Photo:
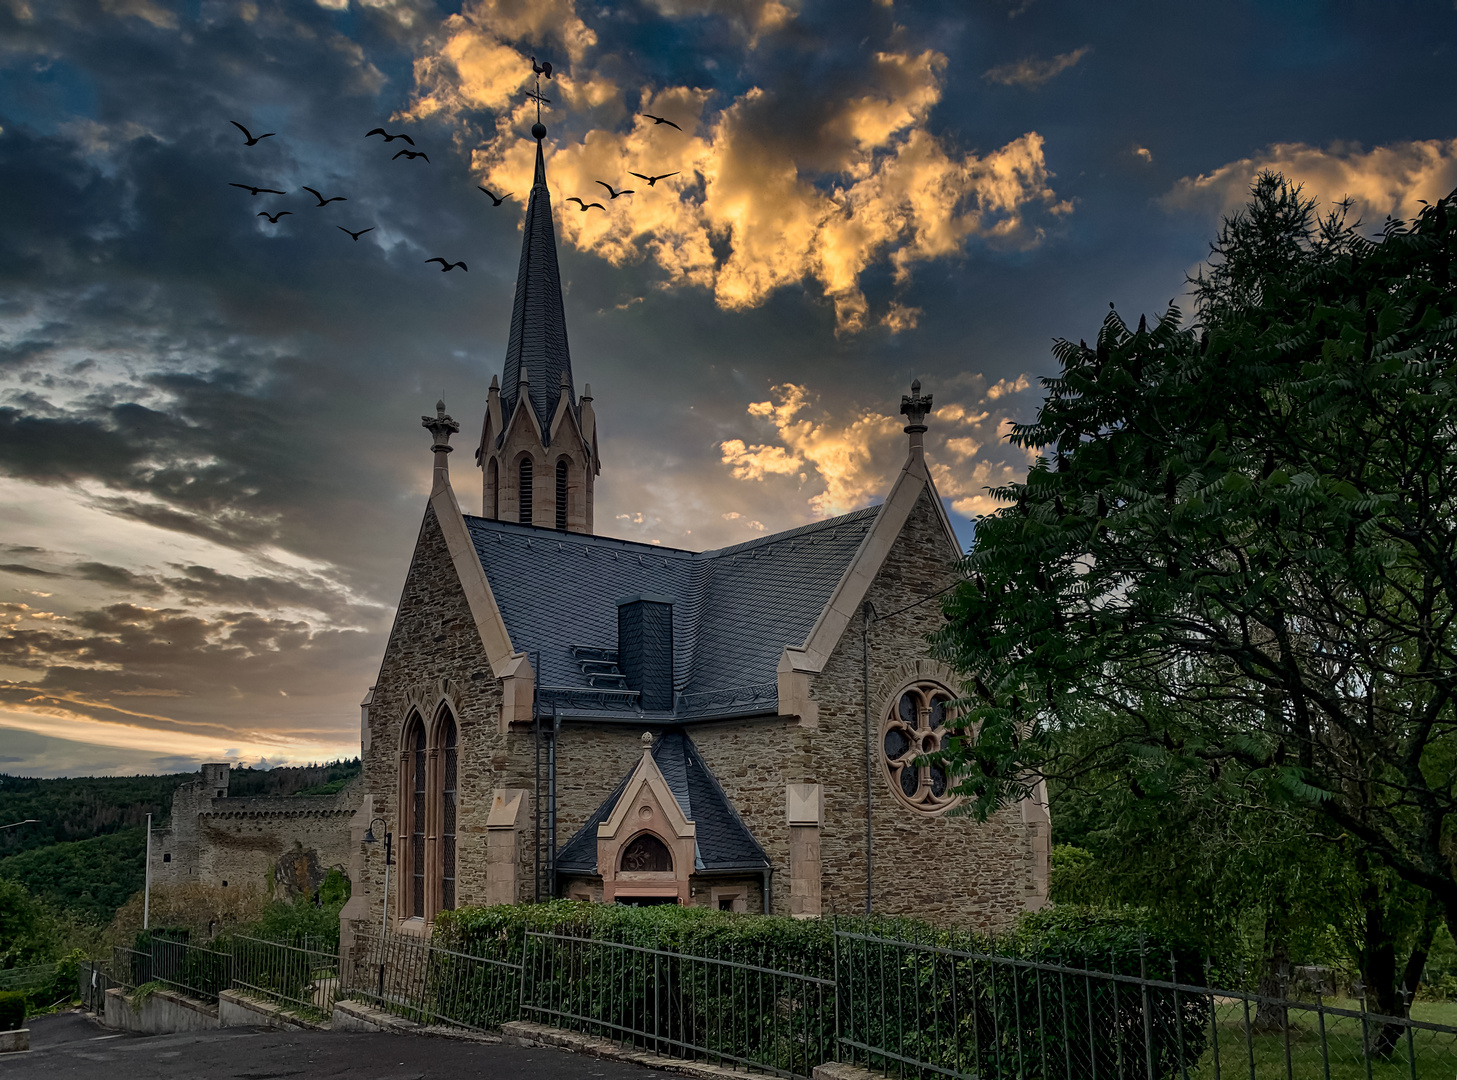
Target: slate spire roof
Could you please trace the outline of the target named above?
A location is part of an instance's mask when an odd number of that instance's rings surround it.
[[[761,870],[770,864],[764,850],[746,826],[688,735],[678,729],[659,734],[651,750],[652,757],[685,817],[696,824],[695,872]],[[557,859],[558,872],[597,873],[597,826],[609,819],[629,780],[637,770],[635,765],[577,833],[560,849]]]
[[[518,400],[522,372],[528,376],[530,401],[543,433],[549,432],[562,390],[562,374],[567,375],[569,401],[575,406],[574,393],[549,190],[547,183],[541,137],[537,141],[534,182],[529,197],[501,391],[502,412],[508,423]]]

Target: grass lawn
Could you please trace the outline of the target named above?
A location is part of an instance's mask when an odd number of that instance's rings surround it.
[[[1206,1051],[1197,1068],[1189,1069],[1190,1080],[1244,1080],[1251,1077],[1260,1080],[1364,1080],[1368,1075],[1374,1080],[1452,1080],[1457,1076],[1457,1033],[1412,1030],[1410,1060],[1405,1030],[1401,1031],[1394,1052],[1386,1059],[1365,1056],[1361,1021],[1327,1015],[1324,1020],[1326,1050],[1323,1055],[1319,1017],[1314,1011],[1291,1009],[1289,1033],[1279,1032],[1246,1034],[1243,1008],[1238,1002],[1217,1005],[1218,1055],[1217,1073],[1213,1048]],[[1457,1026],[1457,1002],[1417,1002],[1413,1009],[1413,1020]],[[1333,1007],[1356,1009],[1357,1002],[1329,1001]],[[1370,1028],[1366,1037],[1374,1040],[1376,1032]]]

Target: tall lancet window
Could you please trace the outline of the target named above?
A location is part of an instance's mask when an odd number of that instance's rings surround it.
[[[456,852],[458,759],[457,730],[453,717],[448,715],[444,718],[442,735],[443,753],[443,774],[441,798],[441,909],[454,909],[456,905]]]
[[[519,466],[519,506],[518,521],[523,524],[531,524],[533,520],[532,511],[532,482],[533,464],[530,456],[521,458]]]
[[[499,468],[496,460],[492,458],[488,464],[489,512],[489,517],[494,520],[499,519],[500,511]]]
[[[427,757],[426,738],[422,725],[418,725],[414,734],[412,759],[413,785],[411,815],[411,916],[421,918],[425,917],[426,812]]]
[[[558,530],[567,530],[568,466],[566,459],[559,459],[556,466],[556,493],[555,526]]]

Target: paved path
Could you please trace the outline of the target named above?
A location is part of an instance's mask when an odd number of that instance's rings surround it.
[[[32,1052],[0,1057],[0,1080],[165,1080],[281,1080],[292,1077],[308,1080],[348,1077],[352,1080],[422,1080],[463,1076],[481,1080],[663,1080],[664,1074],[631,1065],[551,1049],[379,1033],[287,1032],[245,1028],[156,1036],[117,1035],[79,1012],[35,1018],[31,1023]]]

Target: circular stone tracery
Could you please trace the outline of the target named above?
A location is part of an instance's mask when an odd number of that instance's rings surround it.
[[[944,765],[940,763],[918,764],[916,759],[939,752],[946,732],[947,710],[953,695],[943,687],[930,683],[919,683],[905,688],[897,694],[881,723],[881,763],[892,790],[901,802],[920,812],[933,814],[943,812],[959,801],[950,791],[951,785]]]

